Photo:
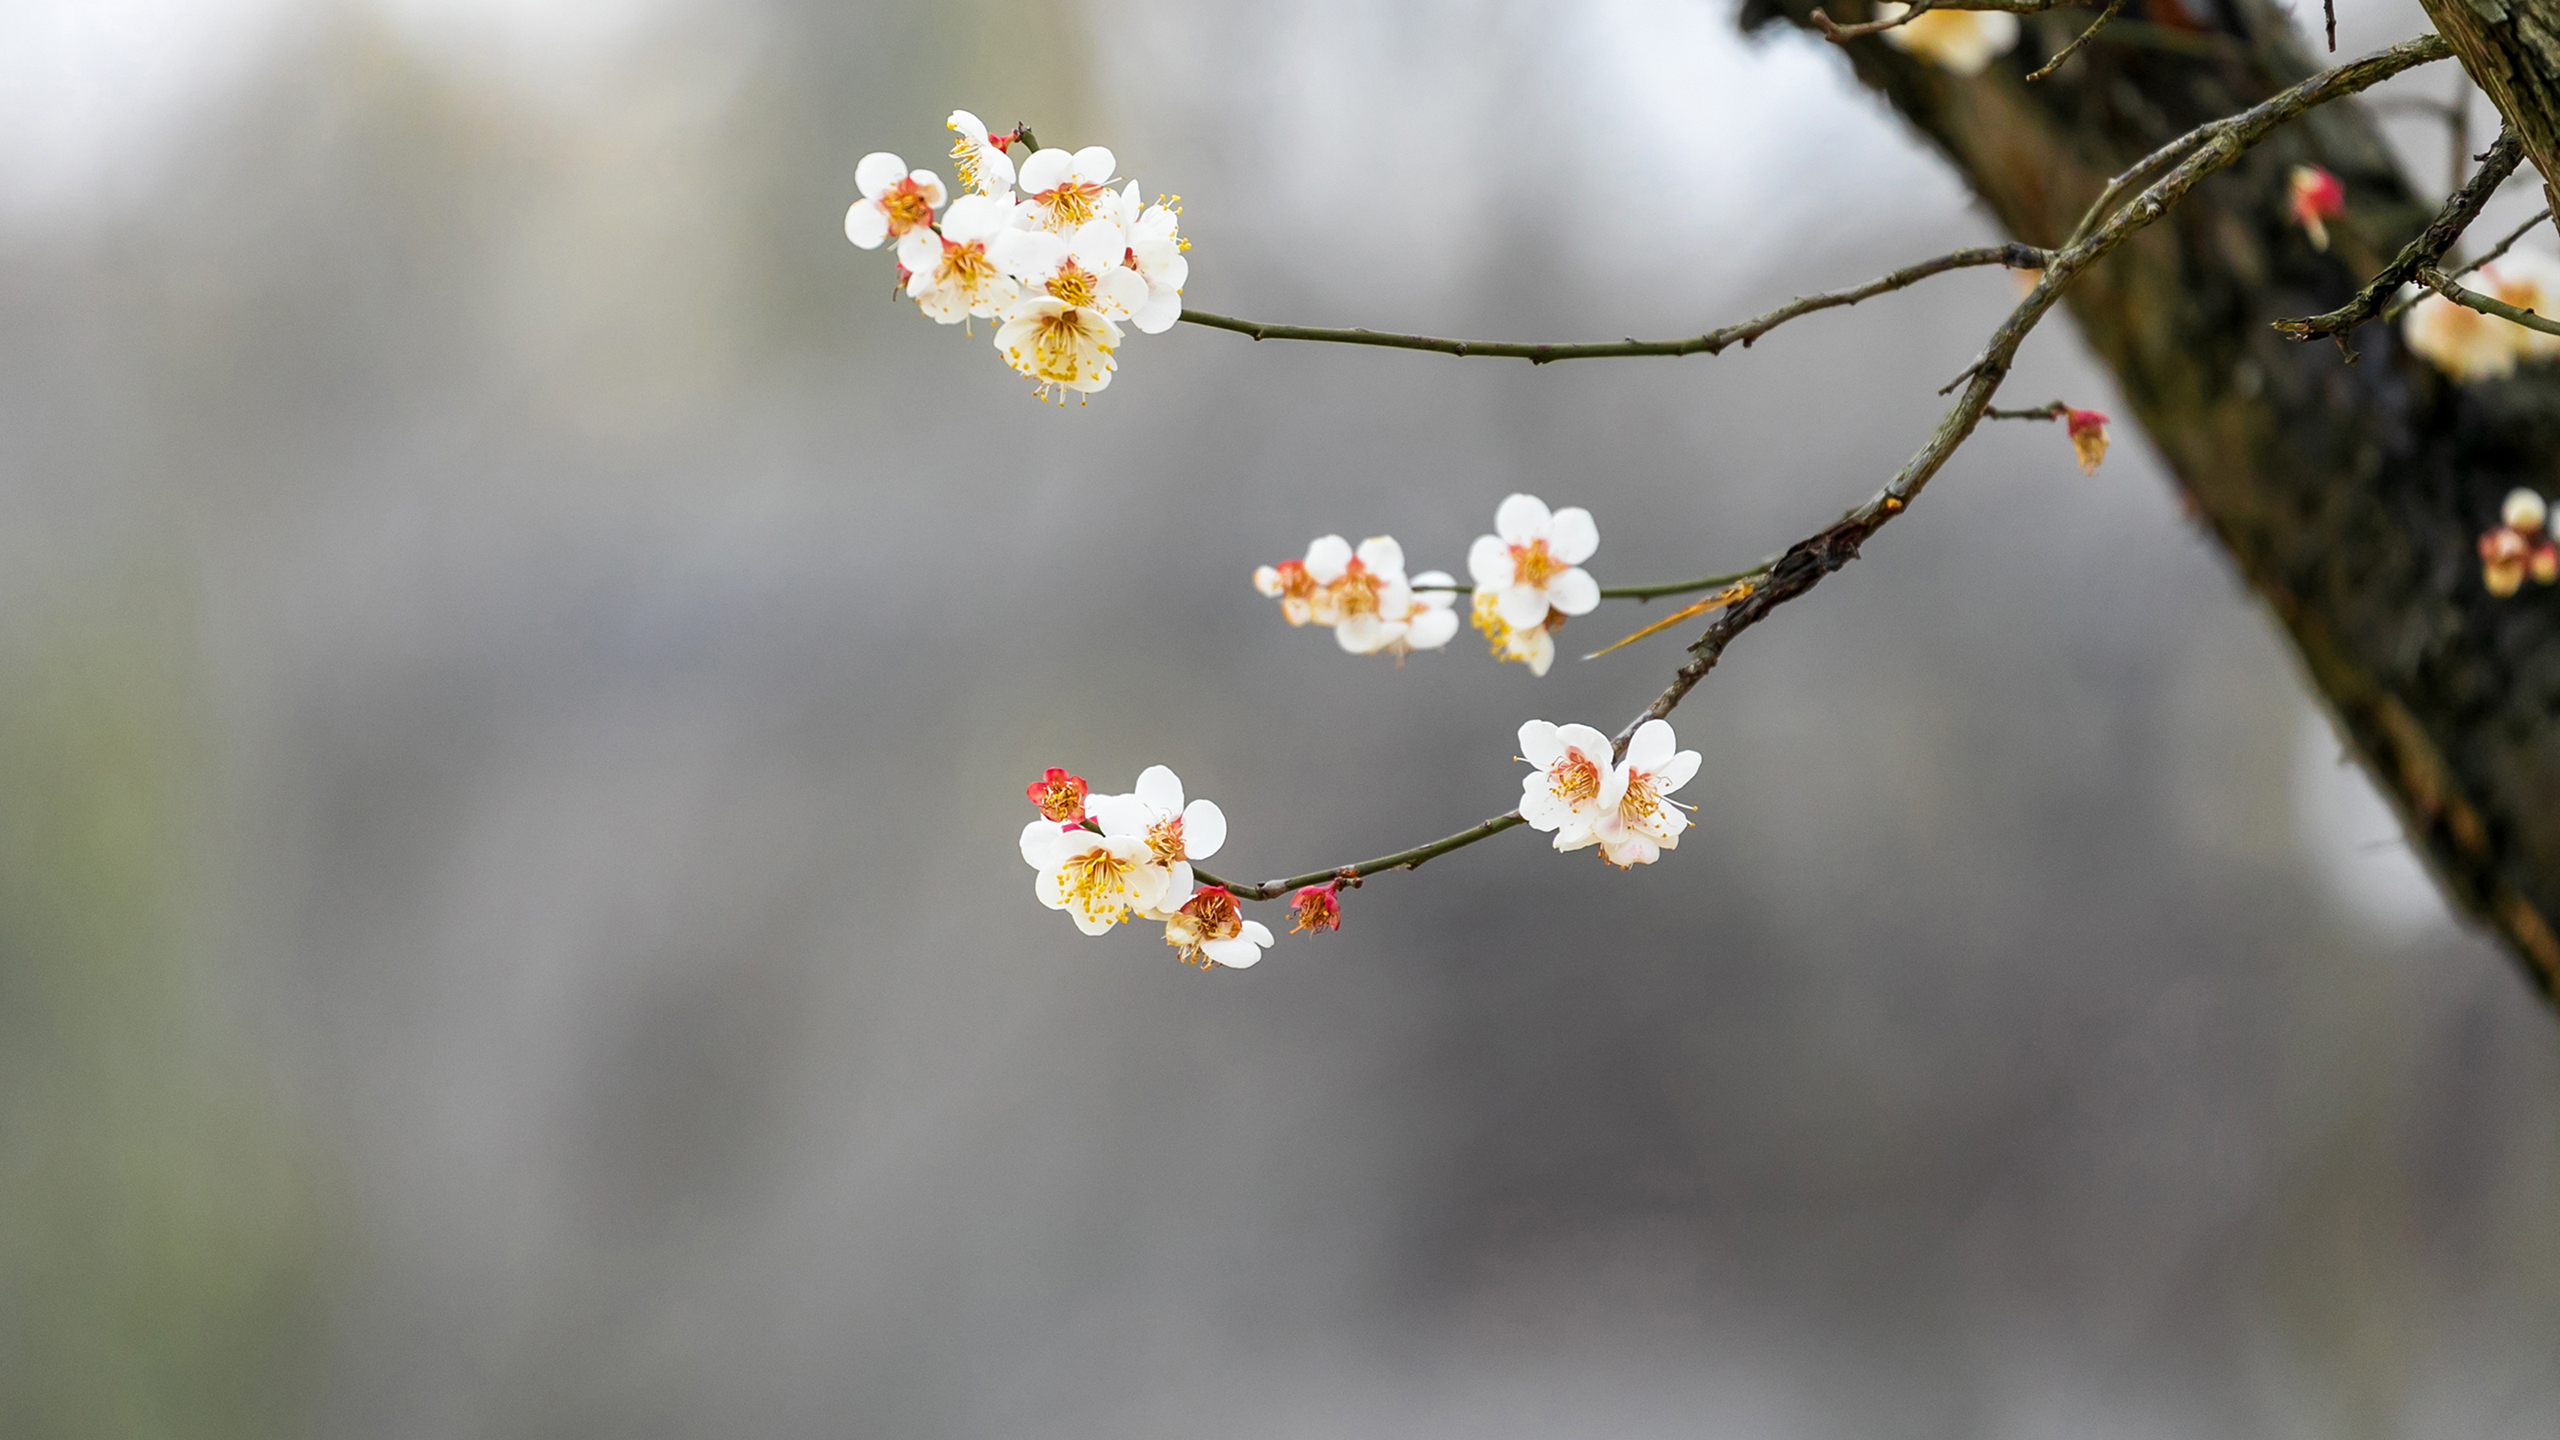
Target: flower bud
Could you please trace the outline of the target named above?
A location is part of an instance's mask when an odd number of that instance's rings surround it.
[[[2478,542],[2478,551],[2482,562],[2483,584],[2490,595],[2501,598],[2513,595],[2519,590],[2531,566],[2531,547],[2528,541],[2514,529],[2502,526],[2483,533]]]
[[[2343,186],[2333,174],[2318,166],[2298,165],[2291,170],[2289,186],[2289,208],[2291,220],[2304,229],[2315,250],[2325,251],[2329,246],[2324,220],[2342,215],[2344,209]]]
[[[2093,410],[2066,408],[2066,429],[2077,459],[2085,474],[2095,475],[2109,447],[2108,418],[2104,413]]]
[[[2508,494],[2502,505],[2501,518],[2506,526],[2528,537],[2541,532],[2547,520],[2547,509],[2544,499],[2536,492],[2527,488],[2517,488]]]

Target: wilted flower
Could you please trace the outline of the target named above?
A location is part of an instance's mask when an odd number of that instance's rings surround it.
[[[1597,549],[1596,527],[1588,511],[1578,506],[1552,512],[1537,497],[1515,493],[1501,502],[1495,517],[1497,534],[1479,537],[1469,551],[1469,568],[1476,587],[1494,592],[1499,618],[1515,632],[1542,625],[1552,610],[1570,616],[1588,613],[1600,603],[1599,586],[1581,566]]]
[[[905,290],[928,316],[943,324],[957,323],[970,316],[993,317],[1007,313],[1019,302],[1018,283],[1001,269],[989,249],[1001,237],[1012,233],[1013,206],[1010,200],[970,193],[951,203],[938,232],[928,228],[913,229],[898,244],[899,263],[908,273]]]
[[[1259,593],[1278,600],[1284,618],[1291,626],[1304,626],[1312,617],[1314,600],[1320,588],[1302,560],[1293,559],[1260,567],[1254,572],[1253,582]]]
[[[1550,610],[1541,623],[1525,628],[1513,628],[1502,618],[1499,605],[1500,591],[1478,588],[1472,593],[1471,624],[1487,637],[1491,654],[1500,661],[1524,663],[1534,675],[1544,676],[1551,667],[1556,653],[1552,633],[1568,618],[1558,611]]]
[[[1045,397],[1058,387],[1091,394],[1107,387],[1116,364],[1113,353],[1122,336],[1118,326],[1096,310],[1073,308],[1055,297],[1043,294],[1022,301],[996,332],[994,343],[1010,366],[1038,382],[1037,391]]]
[[[1336,879],[1319,884],[1302,887],[1293,893],[1290,901],[1294,916],[1291,933],[1339,930],[1341,920],[1338,892],[1341,882]]]
[[[1518,812],[1533,829],[1554,834],[1554,848],[1570,852],[1599,842],[1598,825],[1618,808],[1627,776],[1615,766],[1611,740],[1585,725],[1558,726],[1540,719],[1525,723],[1518,732],[1521,758],[1534,768],[1523,780],[1523,798]]]
[[[2108,418],[2104,413],[2093,410],[2066,407],[2065,420],[2067,434],[2078,462],[2085,474],[2095,475],[2109,447]]]
[[[1212,962],[1232,968],[1248,968],[1262,959],[1262,952],[1275,942],[1270,930],[1259,922],[1243,919],[1231,893],[1221,887],[1203,886],[1166,918],[1166,942],[1176,947],[1182,961],[1208,969]]]
[[[1099,215],[1109,201],[1108,184],[1115,178],[1116,158],[1107,147],[1093,146],[1072,152],[1057,148],[1042,149],[1021,162],[1017,182],[1023,191],[1030,214],[1041,229],[1068,234]]]
[[[955,109],[945,123],[956,134],[950,156],[962,184],[980,195],[1001,196],[1009,194],[1015,180],[1015,168],[1007,150],[1010,138],[992,135],[974,113]]]
[[[1140,835],[1147,849],[1147,863],[1166,873],[1165,896],[1188,896],[1194,885],[1191,860],[1207,859],[1219,851],[1227,834],[1227,821],[1216,803],[1203,799],[1185,802],[1182,782],[1167,766],[1150,766],[1139,775],[1133,794],[1090,796],[1087,807],[1108,833]]]
[[[1100,832],[1044,819],[1028,823],[1019,839],[1022,856],[1038,872],[1034,895],[1049,908],[1067,911],[1084,934],[1103,935],[1133,910],[1145,915],[1155,911],[1167,897],[1168,871],[1153,862],[1147,835],[1102,818]]]
[[[2325,252],[2328,247],[2328,235],[2324,221],[2341,215],[2345,208],[2342,184],[2332,173],[2317,165],[2296,165],[2290,170],[2288,210],[2291,220],[2303,229],[2314,249]]]
[[[1615,804],[1606,808],[1594,827],[1606,859],[1622,869],[1655,861],[1662,850],[1675,848],[1690,819],[1668,796],[1692,779],[1701,762],[1698,751],[1677,751],[1673,729],[1666,720],[1652,719],[1640,726],[1631,738],[1623,762],[1618,766],[1619,794]]]
[[[2501,524],[2483,533],[2478,542],[2484,585],[2491,595],[2504,598],[2517,592],[2528,577],[2545,586],[2560,578],[2560,550],[2544,532],[2548,516],[2544,497],[2529,489],[2519,488],[2510,492],[2502,506]]]
[[[900,157],[888,152],[872,152],[857,163],[855,179],[861,197],[847,211],[844,228],[848,239],[863,249],[875,249],[888,239],[901,238],[914,229],[931,227],[934,212],[944,204],[945,191],[941,181],[931,170],[908,170]]]
[[[1885,42],[1964,78],[1979,75],[1994,59],[2016,47],[2021,29],[2015,16],[2006,12],[1933,9],[1906,23],[1881,32]],[[1895,19],[1908,12],[1910,6],[1889,0],[1876,8],[1877,19]]]
[[[1025,786],[1027,796],[1044,817],[1053,822],[1068,823],[1081,822],[1085,817],[1086,783],[1082,777],[1072,774],[1060,767],[1048,767],[1041,778]]]

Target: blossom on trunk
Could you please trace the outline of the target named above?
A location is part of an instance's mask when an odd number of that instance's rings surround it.
[[[1220,849],[1227,834],[1227,822],[1220,807],[1204,798],[1185,803],[1182,782],[1168,767],[1157,765],[1142,771],[1131,794],[1090,796],[1086,806],[1107,833],[1140,835],[1147,850],[1147,863],[1165,875],[1164,896],[1188,896],[1195,885],[1190,861],[1210,858]]]
[[[1085,818],[1085,799],[1089,789],[1083,778],[1058,767],[1046,768],[1041,779],[1028,783],[1025,794],[1043,816],[1053,823],[1081,823]]]
[[[1022,856],[1037,872],[1034,895],[1048,908],[1067,911],[1081,932],[1090,935],[1104,934],[1133,911],[1143,915],[1154,913],[1167,897],[1168,871],[1153,862],[1148,836],[1102,819],[1098,830],[1041,819],[1030,822],[1019,837]]]
[[[941,180],[930,170],[909,171],[898,155],[876,151],[863,157],[855,169],[856,185],[861,197],[850,206],[845,216],[845,230],[848,240],[863,249],[877,249],[885,240],[898,239],[919,228],[930,229],[935,211],[943,206],[946,194]]]
[[[1884,41],[1896,48],[1920,57],[1962,78],[1980,74],[1992,61],[2015,47],[2021,31],[2016,16],[2003,11],[1932,10],[1906,23],[1880,32]],[[1909,11],[1909,5],[1888,0],[1875,8],[1877,19],[1896,19]]]
[[[1692,779],[1701,762],[1697,751],[1676,751],[1676,738],[1669,722],[1656,718],[1642,724],[1631,738],[1623,761],[1618,765],[1619,793],[1615,804],[1607,807],[1594,826],[1605,859],[1622,869],[1655,861],[1662,850],[1676,848],[1679,835],[1692,823],[1669,795]]]
[[[2460,383],[2505,377],[2513,372],[2521,351],[2515,338],[2528,332],[2511,322],[2470,309],[2432,292],[2415,302],[2403,322],[2405,339],[2411,350]]]
[[[2503,598],[2517,592],[2528,577],[2545,586],[2560,578],[2560,551],[2546,533],[2547,507],[2542,496],[2531,489],[2513,489],[2502,504],[2501,524],[2482,534],[2478,542],[2484,586],[2491,595]]]
[[[906,290],[926,314],[942,324],[957,323],[971,316],[990,318],[1006,314],[1020,301],[1020,287],[1014,278],[1004,272],[990,251],[1004,235],[1016,233],[1012,228],[1014,206],[1009,200],[970,193],[951,203],[939,230],[913,229],[898,243],[899,264],[907,271]]]
[[[1100,312],[1072,307],[1045,293],[1020,302],[996,333],[994,343],[1009,365],[1037,382],[1037,392],[1045,398],[1058,388],[1092,394],[1107,387],[1116,364],[1113,353],[1123,334],[1117,325]]]
[[[2109,447],[2108,425],[2109,419],[2103,412],[2065,407],[2066,430],[2076,458],[2085,475],[2095,475]]]
[[[1071,233],[1103,212],[1111,202],[1108,186],[1115,177],[1116,159],[1108,147],[1094,146],[1071,152],[1057,148],[1042,149],[1021,162],[1016,180],[1025,195],[1029,216],[1038,227],[1059,234]]]
[[[1515,493],[1497,507],[1495,535],[1480,536],[1469,549],[1469,569],[1477,589],[1494,591],[1499,618],[1515,632],[1542,625],[1552,610],[1567,616],[1586,614],[1600,604],[1599,586],[1581,566],[1597,549],[1596,527],[1588,511],[1577,506],[1551,512],[1539,498]]]
[[[950,155],[962,185],[982,196],[1008,196],[1015,182],[1015,167],[1007,151],[1011,137],[993,135],[972,112],[954,110],[945,122],[955,136]]]
[[[1583,848],[1601,842],[1597,826],[1619,806],[1627,775],[1615,764],[1611,740],[1591,727],[1532,720],[1519,729],[1520,757],[1533,768],[1523,780],[1519,814],[1533,829],[1554,834],[1554,848],[1562,852]]]
[[[2314,249],[2325,252],[2329,246],[2325,221],[2343,214],[2345,206],[2342,184],[2332,173],[2317,165],[2295,165],[2289,175],[2288,213],[2292,221],[2303,229]]]
[[[1294,917],[1291,933],[1326,931],[1336,931],[1340,928],[1341,916],[1338,895],[1341,883],[1338,879],[1302,887],[1292,894],[1290,902]]]
[[[1207,970],[1213,963],[1233,968],[1248,968],[1258,962],[1263,952],[1275,942],[1271,931],[1259,922],[1244,919],[1231,893],[1222,887],[1202,886],[1166,918],[1166,943],[1176,947],[1181,960]]]

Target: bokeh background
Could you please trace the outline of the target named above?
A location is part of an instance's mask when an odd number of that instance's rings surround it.
[[[823,0],[15,0],[0,8],[0,1432],[13,1436],[2540,1436],[2560,1422],[2560,1051],[2513,965],[2448,917],[2252,603],[2129,431],[2093,480],[2050,426],[1989,430],[1860,564],[1744,641],[1675,718],[1705,760],[1688,844],[1630,875],[1513,835],[1357,892],[1340,935],[1289,938],[1252,972],[1192,973],[1144,926],[1089,941],[1031,899],[1020,786],[1053,762],[1115,789],[1162,761],[1233,819],[1222,870],[1248,877],[1358,858],[1460,828],[1517,798],[1512,731],[1529,716],[1616,726],[1676,663],[1674,635],[1537,680],[1461,641],[1397,668],[1283,626],[1245,576],[1323,532],[1398,534],[1420,567],[1454,567],[1509,490],[1595,510],[1604,583],[1726,569],[1802,535],[1891,472],[2012,292],[2005,274],[1968,272],[1715,358],[1550,367],[1253,343],[1192,327],[1130,341],[1117,384],[1088,406],[1040,406],[977,335],[926,324],[838,229],[864,151],[936,164],[951,106],[1115,151],[1146,190],[1182,193],[1198,307],[1265,318],[1534,338],[1686,333],[1990,233],[1948,174],[1813,42],[1743,42],[1720,0],[841,3]],[[2116,407],[2064,324],[2031,342],[2011,397]],[[2348,4],[2347,49],[2416,32],[2414,0]],[[2393,133],[2432,183],[2443,131],[2404,114]],[[1647,617],[1616,605],[1565,634],[1573,654]],[[2397,93],[2452,94],[2442,66]]]

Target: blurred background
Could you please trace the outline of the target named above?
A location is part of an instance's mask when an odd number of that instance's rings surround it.
[[[2560,1050],[2514,965],[2448,916],[2257,610],[2131,434],[2090,480],[2054,426],[1991,428],[1861,563],[1745,641],[1674,718],[1705,759],[1689,842],[1632,874],[1513,835],[1350,895],[1340,935],[1287,938],[1252,972],[1189,972],[1145,925],[1089,941],[1031,899],[1020,787],[1050,763],[1117,790],[1162,761],[1232,818],[1218,869],[1242,879],[1352,860],[1458,829],[1517,800],[1513,731],[1532,715],[1615,727],[1660,688],[1678,635],[1537,679],[1460,641],[1397,668],[1283,626],[1246,576],[1327,531],[1401,536],[1416,568],[1452,567],[1512,489],[1596,512],[1604,584],[1738,566],[1805,533],[1891,473],[2013,292],[2007,275],[1968,271],[1719,357],[1552,367],[1253,343],[1189,326],[1132,341],[1091,405],[1041,406],[977,334],[927,324],[838,228],[865,151],[941,166],[949,108],[1113,149],[1147,193],[1182,193],[1197,307],[1262,318],[1532,339],[1686,334],[1991,233],[1948,174],[1814,42],[1740,40],[1721,0],[857,5],[787,0],[16,0],[0,7],[0,1432],[13,1436],[2550,1436],[2560,1422]],[[2119,408],[2064,324],[2032,340],[2009,398]],[[2415,0],[2349,0],[2343,50],[2418,32]],[[2414,113],[2391,122],[2417,176],[2441,183],[2443,130]],[[1561,637],[1574,655],[1651,617],[1616,604]],[[2437,66],[2395,86],[2440,100],[2457,78]]]

